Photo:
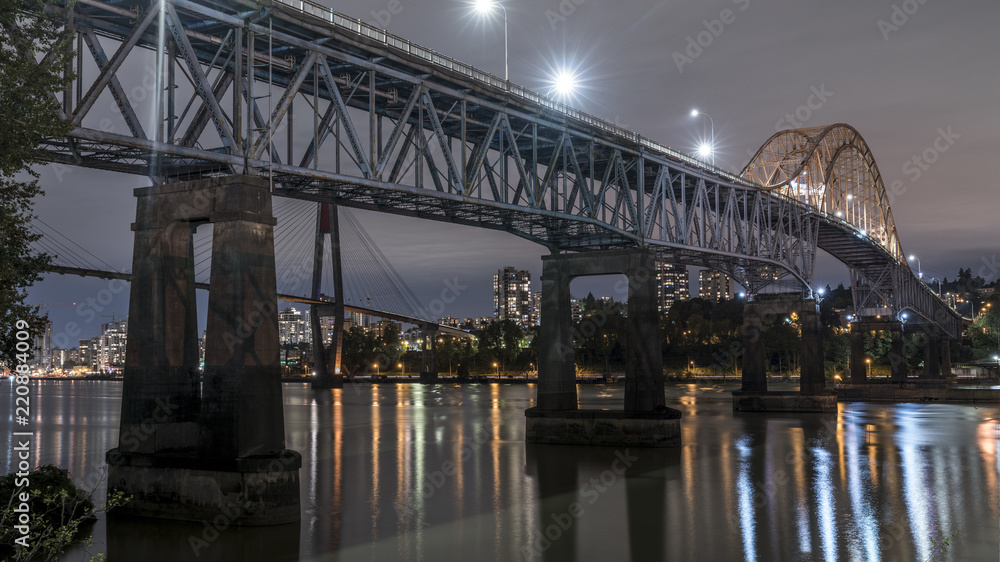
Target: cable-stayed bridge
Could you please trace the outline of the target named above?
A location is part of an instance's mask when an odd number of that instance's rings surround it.
[[[439,324],[412,291],[352,213],[341,210],[343,221],[341,250],[345,258],[344,269],[344,311],[412,324],[453,336],[469,337],[468,332]],[[332,271],[328,268],[323,271],[321,298],[315,298],[310,295],[313,262],[316,204],[299,200],[279,199],[275,209],[275,252],[280,258],[276,261],[278,296],[280,300],[314,306],[320,315],[334,317],[332,298],[325,296],[333,294]],[[132,272],[117,269],[46,222],[37,219],[31,227],[34,232],[43,236],[32,245],[35,251],[53,256],[53,262],[48,271],[58,274],[132,281]],[[202,229],[192,237],[197,289],[208,290],[211,271],[211,229]],[[326,247],[323,263],[330,263],[332,248]]]

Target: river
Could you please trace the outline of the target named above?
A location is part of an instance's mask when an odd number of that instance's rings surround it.
[[[229,528],[211,523],[176,523],[103,516],[92,529],[94,544],[74,547],[62,559],[76,561],[104,552],[112,560],[173,561],[380,560],[1000,560],[1000,425],[998,408],[940,404],[840,404],[837,414],[733,414],[729,385],[667,385],[667,404],[682,411],[682,447],[674,449],[627,449],[525,445],[523,409],[532,406],[536,387],[530,384],[358,384],[334,391],[313,391],[303,384],[286,383],[283,388],[287,446],[301,452],[302,524],[272,528]],[[65,467],[104,498],[103,457],[117,443],[121,382],[108,381],[33,381],[32,403],[33,466],[50,463]],[[621,408],[624,386],[580,385],[581,408]],[[9,379],[0,384],[7,410],[0,436],[4,474],[13,468],[14,400]]]

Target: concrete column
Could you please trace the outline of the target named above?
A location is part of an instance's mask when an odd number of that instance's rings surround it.
[[[273,227],[270,196],[264,183],[230,183],[216,189],[216,209],[222,209],[211,217],[215,224],[206,341],[206,361],[203,392],[201,452],[202,456],[228,459],[281,452],[285,449],[280,374]]]
[[[745,393],[763,393],[767,391],[766,368],[760,305],[748,303],[744,307],[742,375],[742,386],[741,391]]]
[[[952,376],[951,354],[950,347],[950,338],[947,336],[941,336],[940,339],[941,374],[942,378],[948,378]]]
[[[428,383],[438,382],[438,374],[436,362],[436,330],[432,329],[428,329],[423,332],[424,346],[422,357],[423,368],[420,377],[421,382]]]
[[[341,354],[344,319],[344,304],[339,229],[339,216],[336,206],[324,203],[319,205],[314,256],[312,298],[319,299],[323,264],[324,243],[326,235],[330,235],[332,260],[331,267],[334,289],[333,333],[328,351],[324,349],[321,334],[321,327],[317,306],[312,307],[313,340],[314,344],[313,353],[316,366],[316,375],[313,379],[312,388],[320,389],[343,388],[343,375],[341,367]]]
[[[312,337],[312,343],[313,369],[315,373],[311,384],[312,388],[323,388],[329,378],[328,368],[322,334],[322,323],[319,306],[313,304],[310,308],[310,326]],[[311,298],[319,300],[321,292],[322,271],[325,237],[321,226],[323,210],[321,204],[317,214],[316,231],[314,245]]]
[[[339,221],[339,208],[335,205],[325,204],[320,207],[326,209],[327,224],[320,226],[325,226],[330,236],[332,261],[331,268],[334,287],[334,307],[333,330],[327,363],[331,377],[328,382],[331,388],[343,388],[342,353],[345,315],[344,304],[344,290]]]
[[[660,336],[655,271],[655,253],[651,251],[638,251],[629,256],[629,267],[626,274],[629,288],[627,307],[627,317],[628,335],[626,347],[625,412],[648,412],[665,405],[663,368],[662,363],[662,345]]]
[[[907,379],[907,364],[902,327],[901,323],[893,323],[891,327],[891,344],[890,357],[891,379],[893,383],[905,383]]]
[[[197,449],[198,436],[197,418],[199,411],[198,380],[197,307],[195,297],[193,252],[190,221],[162,220],[157,210],[161,203],[157,187],[136,190],[138,202],[134,244],[133,281],[130,290],[129,317],[119,442],[121,451],[131,453],[162,453]]]
[[[128,344],[119,446],[107,452],[109,492],[118,490],[132,497],[122,512],[128,515],[198,521],[216,520],[222,513],[230,525],[270,525],[299,521],[299,454],[284,447],[271,197],[267,182],[251,176],[231,176],[139,189]],[[197,374],[196,326],[191,228],[208,221],[214,224],[205,372],[199,385]]]
[[[855,384],[864,384],[868,382],[867,375],[867,366],[865,354],[864,337],[864,332],[860,324],[856,322],[851,325],[850,344],[850,361],[849,365],[850,373],[850,383]]]
[[[814,301],[810,300],[805,302],[800,312],[801,338],[801,358],[800,391],[802,395],[816,395],[821,393],[826,387],[824,368],[825,361],[821,336],[821,323],[819,305]]]
[[[941,379],[941,370],[939,350],[939,343],[933,334],[926,334],[924,350],[924,369],[920,379]]]
[[[537,407],[542,410],[576,410],[578,406],[575,373],[572,324],[569,286],[571,279],[558,255],[543,258],[540,338],[538,376]]]

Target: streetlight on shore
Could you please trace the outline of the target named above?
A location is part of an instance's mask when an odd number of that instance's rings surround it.
[[[507,12],[502,3],[494,0],[476,0],[473,5],[477,12],[483,15],[488,15],[492,13],[494,8],[498,7],[502,10],[504,18],[504,43],[505,65],[505,81],[509,82],[509,72],[508,27],[508,19]]]
[[[493,366],[495,367],[496,371],[496,377],[498,381],[499,379],[499,370],[498,363],[494,361]]]

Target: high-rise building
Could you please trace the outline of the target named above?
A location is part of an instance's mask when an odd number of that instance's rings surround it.
[[[102,333],[100,337],[100,356],[99,363],[109,368],[114,367],[122,367],[125,365],[126,343],[128,330],[127,327],[128,321],[126,320],[102,324]]]
[[[509,265],[493,276],[494,300],[494,317],[498,320],[512,320],[523,326],[530,326],[534,317],[533,308],[533,297],[530,289],[531,281],[530,271],[524,270],[517,270]]]
[[[689,299],[689,277],[687,267],[683,265],[674,265],[661,262],[657,262],[656,269],[657,299],[658,309],[661,314],[666,313],[675,302]]]
[[[91,344],[90,340],[80,339],[78,342],[78,354],[77,365],[84,367],[89,367],[91,363],[92,352],[90,344]]]
[[[278,322],[279,328],[279,340],[282,345],[304,342],[311,342],[312,336],[310,321],[309,311],[301,312],[294,308],[285,308],[279,314]]]
[[[531,308],[532,310],[531,325],[541,325],[541,306],[542,290],[532,292],[532,303]]]
[[[715,302],[730,299],[733,293],[733,280],[727,275],[718,271],[706,269],[699,272],[699,297],[708,300]]]
[[[31,364],[45,368],[49,368],[52,363],[52,325],[51,321],[46,321],[42,333],[35,336],[33,354]]]

